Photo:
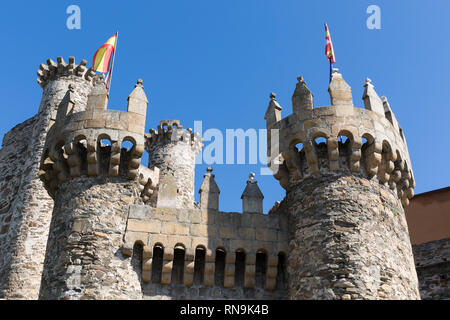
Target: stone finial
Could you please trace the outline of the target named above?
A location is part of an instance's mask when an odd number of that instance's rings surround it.
[[[215,175],[211,173],[213,171],[212,167],[207,167],[207,172],[204,176],[203,182],[199,190],[200,196],[200,205],[201,209],[205,209],[218,210],[219,206],[219,197],[220,191],[215,181]]]
[[[391,108],[387,98],[384,96],[380,98],[383,104],[384,112],[385,116],[391,123],[398,132],[399,130],[399,125],[395,116]]]
[[[353,106],[351,87],[347,84],[345,80],[343,79],[342,74],[338,73],[338,69],[334,67],[332,74],[331,80],[328,91],[329,91],[332,106],[339,105],[348,105]]]
[[[255,174],[250,172],[249,179],[247,180],[247,184],[241,196],[243,203],[243,213],[263,213],[263,202],[264,197],[257,184],[257,180],[255,178]]]
[[[128,98],[128,104],[127,111],[130,112],[136,113],[140,115],[145,117],[146,115],[147,108],[148,102],[147,97],[144,91],[143,83],[142,79],[138,79],[133,91],[131,93]]]
[[[108,91],[106,87],[105,79],[103,74],[96,74],[93,79],[94,86],[88,96],[88,100],[87,105],[88,109],[103,110],[107,110],[108,98]]]
[[[275,123],[281,120],[281,112],[282,108],[279,104],[276,99],[276,94],[272,92],[271,94],[270,92],[270,101],[264,117],[265,120],[268,128],[272,126]]]
[[[307,86],[302,76],[299,76],[297,79],[298,81],[292,97],[292,101],[293,111],[295,113],[297,113],[302,110],[309,110],[313,108],[313,95]]]
[[[385,115],[385,112],[382,100],[380,99],[378,95],[374,89],[374,87],[371,83],[371,79],[367,78],[365,80],[364,88],[365,88],[362,99],[363,99],[365,108],[366,109],[370,110],[382,115]]]

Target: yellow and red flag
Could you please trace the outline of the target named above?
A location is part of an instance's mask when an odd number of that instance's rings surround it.
[[[115,52],[116,45],[117,39],[117,32],[104,44],[98,49],[94,55],[93,62],[93,67],[94,71],[105,73],[109,72],[111,65],[111,59]]]
[[[336,63],[334,51],[333,47],[329,30],[327,24],[325,23],[326,38],[326,42],[325,53],[330,63]]]

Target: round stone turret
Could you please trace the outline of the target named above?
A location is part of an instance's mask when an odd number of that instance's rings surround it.
[[[94,72],[86,67],[87,61],[83,60],[80,64],[76,64],[74,56],[69,58],[69,63],[64,62],[63,57],[58,57],[56,62],[50,59],[47,60],[47,64],[41,64],[38,73],[38,82],[43,89],[42,97],[38,113],[28,121],[29,131],[24,138],[26,147],[20,156],[26,164],[22,169],[17,163],[17,170],[21,170],[20,187],[15,193],[15,200],[10,208],[13,217],[8,218],[16,224],[9,232],[11,239],[0,244],[0,251],[4,252],[0,258],[0,298],[37,299],[39,292],[39,285],[41,278],[49,226],[51,217],[48,212],[52,210],[53,202],[39,180],[39,162],[41,158],[47,131],[54,122],[58,108],[66,93],[69,85],[73,85],[75,89],[73,95],[75,107],[81,110],[85,109],[88,96],[92,88],[92,83]],[[14,139],[19,139],[20,135],[14,133]]]
[[[181,126],[179,120],[161,120],[157,131],[151,129],[149,134],[146,134],[146,150],[149,154],[149,168],[159,167],[160,171],[160,183],[174,181],[176,189],[175,201],[169,205],[179,208],[194,208],[195,191],[194,187],[195,179],[195,157],[201,151],[202,145],[201,137],[197,133],[193,133],[191,128],[186,130]],[[164,202],[168,205],[168,202]]]
[[[135,203],[141,203],[150,197],[158,182],[159,169],[151,170],[139,164],[144,150],[144,131],[147,103],[141,80],[139,80],[129,97],[127,112],[110,110],[106,110],[108,95],[104,81],[98,81],[88,98],[87,109],[78,113],[74,109],[75,101],[74,96],[75,88],[71,84],[58,109],[55,122],[49,130],[47,136],[40,168],[40,176],[47,190],[55,201],[48,241],[40,294],[40,299],[140,299],[140,280],[132,265],[124,262],[121,247],[125,232],[129,205]],[[124,141],[132,143],[132,148],[121,147]]]
[[[291,299],[419,299],[417,279],[403,207],[408,205],[415,184],[405,138],[385,99],[381,100],[376,94],[370,81],[366,81],[364,99],[365,109],[354,107],[350,87],[335,69],[329,89],[332,106],[312,108],[312,94],[308,94],[303,78],[299,78],[301,94],[294,94],[294,114],[281,120],[281,106],[274,107],[273,98],[265,115],[267,121],[269,165],[282,186],[286,191],[286,196],[280,207],[289,218],[290,232],[290,249],[288,261],[289,295]],[[298,100],[305,96],[305,101]]]
[[[95,73],[93,69],[87,69],[87,60],[83,60],[77,65],[74,57],[70,57],[67,64],[62,57],[58,57],[56,63],[51,59],[47,59],[47,64],[41,64],[37,73],[38,77],[37,81],[43,89],[43,95],[39,111],[40,112],[46,111],[50,113],[53,120],[55,119],[57,109],[65,94],[69,85],[71,85],[75,88],[73,97],[75,101],[76,108],[80,111],[86,110],[87,98],[92,88]]]

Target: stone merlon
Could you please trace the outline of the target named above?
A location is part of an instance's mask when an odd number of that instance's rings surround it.
[[[243,205],[243,213],[263,213],[263,201],[264,197],[262,193],[257,184],[257,180],[255,180],[255,174],[250,172],[249,179],[247,180],[247,184],[241,196],[242,201]]]
[[[212,167],[208,167],[207,172],[204,176],[204,179],[201,186],[199,190],[200,196],[200,205],[201,209],[205,209],[218,210],[219,206],[219,196],[220,192],[219,188],[216,183],[214,177],[216,176],[211,172],[213,171]]]

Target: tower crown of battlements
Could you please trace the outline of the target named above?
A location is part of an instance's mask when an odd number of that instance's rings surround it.
[[[405,207],[414,194],[415,183],[405,137],[385,97],[379,98],[370,79],[366,79],[364,87],[364,109],[355,107],[353,103],[351,88],[345,81],[337,69],[334,69],[329,87],[331,106],[313,108],[312,94],[300,76],[292,98],[293,114],[281,119],[281,108],[272,95],[265,117],[268,131],[268,145],[269,165],[282,186],[288,190],[308,176],[346,171],[353,174],[359,174],[371,179],[376,176],[381,184],[388,184],[392,190],[396,190]]]
[[[67,64],[62,57],[58,57],[56,63],[51,59],[47,59],[47,64],[41,64],[39,69],[37,72],[38,77],[37,82],[43,89],[49,81],[57,79],[59,77],[70,76],[79,77],[80,79],[84,79],[91,82],[95,75],[95,71],[91,68],[86,68],[87,60],[82,60],[79,65],[75,63],[75,59],[73,56],[70,56]]]
[[[139,164],[144,150],[144,132],[146,112],[148,101],[143,89],[142,80],[138,80],[134,89],[129,96],[127,111],[107,110],[108,94],[104,80],[102,76],[95,76],[94,86],[88,97],[85,111],[75,112],[74,86],[70,84],[66,94],[59,106],[54,124],[49,128],[41,162],[40,176],[49,192],[53,197],[58,184],[83,175],[90,176],[107,176],[111,177],[122,176],[132,179],[138,179],[142,196],[148,198],[156,187],[159,177],[158,167],[151,170]],[[128,142],[132,144],[131,148],[122,147],[124,142]]]
[[[197,132],[192,132],[192,128],[184,129],[179,120],[161,120],[159,126],[158,124],[157,130],[151,129],[145,134],[146,142],[146,146],[147,150],[152,149],[155,145],[160,144],[177,143],[190,144],[194,153],[198,154],[203,146],[201,138]]]

